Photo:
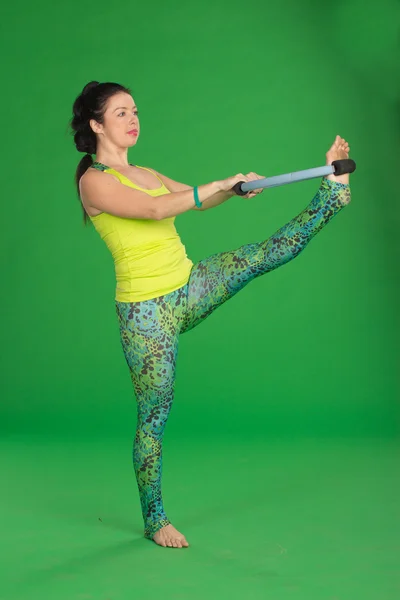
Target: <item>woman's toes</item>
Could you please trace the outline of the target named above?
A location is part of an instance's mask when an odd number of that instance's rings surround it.
[[[176,530],[170,525],[158,532],[157,532],[153,538],[155,542],[164,547],[172,547],[177,548],[188,547],[189,545],[185,537]]]

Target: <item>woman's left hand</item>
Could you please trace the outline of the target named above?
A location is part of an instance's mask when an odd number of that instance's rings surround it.
[[[244,195],[242,197],[247,199],[252,198],[258,194],[262,193],[263,192],[265,188],[257,188],[248,192]],[[245,175],[250,179],[247,180],[251,181],[259,179],[264,179],[265,177],[252,172],[249,173]]]

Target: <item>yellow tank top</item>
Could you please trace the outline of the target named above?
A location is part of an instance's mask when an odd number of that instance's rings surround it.
[[[176,290],[188,282],[193,263],[187,256],[185,248],[176,230],[174,223],[176,217],[170,217],[159,221],[146,219],[123,218],[103,212],[94,216],[89,216],[95,228],[111,252],[114,261],[116,280],[115,300],[125,302],[142,301],[158,297]],[[139,187],[122,174],[107,166],[95,161],[92,166],[97,169],[115,175],[123,185],[140,190],[154,197],[170,193],[161,180],[152,170],[134,165],[151,172],[161,181],[161,186],[150,190]]]

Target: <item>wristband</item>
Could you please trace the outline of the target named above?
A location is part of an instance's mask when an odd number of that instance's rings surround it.
[[[198,192],[198,186],[196,186],[192,189],[194,189],[194,195],[195,203],[198,208],[200,208],[202,207],[202,203],[199,201]]]

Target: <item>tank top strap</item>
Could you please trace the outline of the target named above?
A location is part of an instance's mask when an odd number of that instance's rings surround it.
[[[95,161],[89,166],[91,167],[101,171],[104,171],[109,168],[105,165],[101,163]]]
[[[138,186],[128,179],[126,176],[112,168],[97,161],[94,161],[90,166],[96,169],[101,171],[105,171],[115,175],[121,182],[122,177],[125,181],[129,181],[130,184],[139,189],[143,189],[139,186]],[[138,168],[146,170],[152,173],[159,180],[161,184],[165,187],[165,185],[161,178],[151,169],[142,166],[136,165],[129,163],[130,166],[134,166]]]
[[[136,166],[138,168],[146,170],[150,172],[155,176],[156,176],[159,181],[163,186],[164,184],[162,180],[152,169],[137,165],[132,165],[131,163],[131,166]]]
[[[102,163],[96,161],[89,166],[103,172],[105,172],[113,175],[124,185],[129,185],[129,187],[133,187],[137,189],[142,189],[131,181],[124,175],[118,171]]]

